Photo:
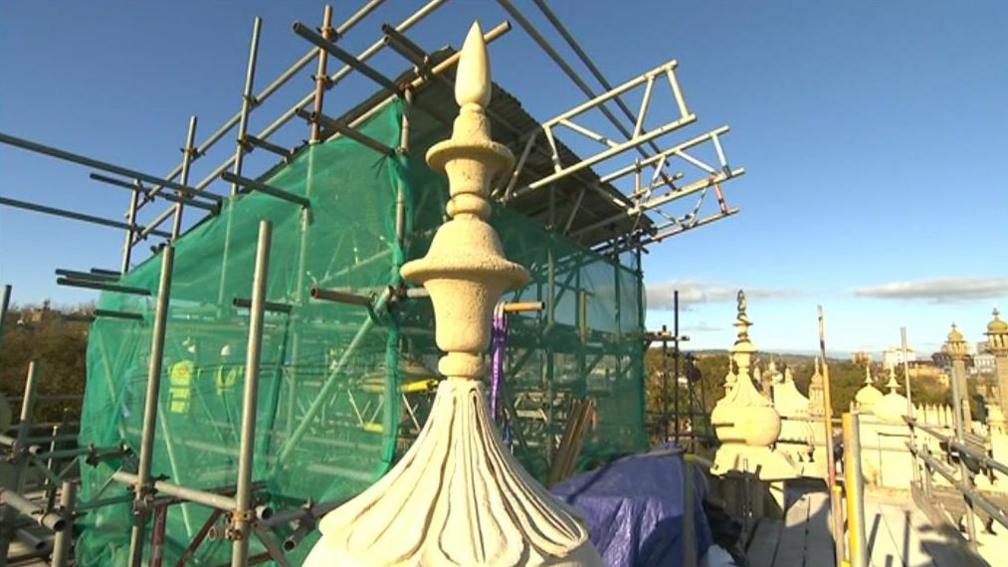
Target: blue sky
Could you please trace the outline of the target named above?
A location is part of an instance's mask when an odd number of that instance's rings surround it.
[[[768,350],[811,350],[817,346],[815,306],[824,304],[831,351],[879,350],[897,342],[900,325],[908,326],[912,342],[926,352],[937,348],[952,321],[959,322],[969,339],[977,342],[995,304],[1008,308],[1008,255],[1004,250],[1008,193],[1001,170],[1008,119],[1008,52],[1002,47],[1008,7],[998,2],[935,3],[677,2],[554,2],[550,3],[613,84],[671,58],[679,60],[679,80],[699,123],[665,139],[672,142],[726,123],[733,129],[724,142],[732,162],[749,172],[723,188],[742,214],[663,242],[646,257],[650,328],[670,322],[671,289],[682,290],[682,326],[697,348],[721,348],[731,344],[735,288],[747,288],[756,344]],[[154,174],[165,174],[178,161],[189,114],[198,114],[200,140],[238,108],[252,17],[264,17],[258,83],[260,87],[308,48],[289,28],[294,19],[316,26],[322,5],[310,2],[89,3],[9,2],[0,5],[0,131],[105,159]],[[121,232],[0,207],[0,281],[15,285],[15,301],[74,303],[94,295],[55,286],[53,268],[117,267]],[[88,170],[3,146],[0,150],[0,195],[111,217],[122,215],[128,193],[87,180]],[[556,115],[584,98],[518,27],[490,48],[494,76],[539,120]],[[426,49],[460,43],[469,22],[478,17],[488,28],[507,17],[495,2],[454,0],[408,33]],[[358,52],[378,37],[380,23],[401,21],[419,2],[391,1],[348,33],[342,45]],[[306,73],[252,117],[256,130],[311,87]],[[356,76],[329,92],[327,104],[351,104],[374,89]],[[576,60],[530,2],[515,2],[569,59]],[[229,141],[194,167],[197,180],[234,148]],[[391,75],[405,66],[392,54],[374,59],[374,65]],[[293,144],[307,135],[301,123],[281,132],[277,141]],[[655,121],[673,109],[656,100]],[[338,2],[335,20],[345,20],[351,10]],[[268,162],[253,157],[249,171],[261,171]]]

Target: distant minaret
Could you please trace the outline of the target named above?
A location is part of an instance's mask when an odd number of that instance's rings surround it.
[[[1008,414],[1008,324],[999,318],[999,312],[996,307],[993,311],[993,318],[987,326],[987,348],[995,357],[996,371],[998,394],[997,398],[1002,414]]]

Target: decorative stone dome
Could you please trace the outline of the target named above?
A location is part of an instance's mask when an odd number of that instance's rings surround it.
[[[855,402],[859,410],[863,413],[873,413],[875,405],[883,398],[883,393],[874,386],[870,371],[870,366],[866,364],[866,375],[865,384],[855,395]]]
[[[908,403],[907,398],[898,393],[899,384],[896,380],[894,369],[890,367],[890,377],[887,386],[889,393],[885,394],[875,405],[874,410],[874,414],[883,421],[889,423],[903,423],[903,417],[908,415]]]
[[[955,323],[953,323],[947,337],[949,343],[959,342],[964,340],[964,336],[958,329]]]
[[[1008,323],[999,318],[999,310],[994,307],[992,321],[987,326],[988,334],[999,334],[1008,333]]]

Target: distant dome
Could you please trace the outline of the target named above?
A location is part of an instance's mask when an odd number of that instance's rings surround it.
[[[875,406],[873,412],[877,417],[883,421],[891,423],[902,423],[903,417],[908,415],[907,406],[907,398],[896,392],[890,392],[882,397]]]
[[[1008,333],[1008,323],[999,318],[999,311],[995,308],[993,312],[993,319],[987,326],[988,334],[1001,334]]]
[[[964,340],[963,334],[958,330],[957,326],[953,323],[950,331],[947,336],[949,344],[950,343],[960,342]]]
[[[874,412],[877,404],[885,397],[881,391],[869,384],[859,389],[855,396],[855,401],[859,409],[863,412]]]
[[[859,410],[865,413],[873,412],[875,406],[883,397],[883,393],[874,386],[870,371],[870,365],[866,365],[865,378],[865,385],[855,393],[855,401]]]
[[[885,395],[876,403],[873,413],[880,419],[885,422],[892,423],[903,423],[903,417],[908,415],[907,398],[898,393],[899,384],[896,379],[894,369],[890,366],[890,376],[887,385],[889,393]]]

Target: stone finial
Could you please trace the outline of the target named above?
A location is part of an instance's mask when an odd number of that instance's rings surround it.
[[[889,368],[889,379],[886,385],[887,388],[889,388],[890,393],[896,393],[899,387],[896,377],[895,372],[895,368],[891,366]]]
[[[364,492],[324,517],[319,526],[323,534],[304,564],[309,567],[337,565],[344,567],[396,565],[602,566],[601,559],[589,540],[587,531],[574,512],[533,480],[502,444],[488,413],[480,379],[484,374],[483,354],[489,343],[492,310],[505,290],[524,284],[530,276],[522,266],[506,260],[496,231],[486,221],[490,214],[489,187],[493,177],[514,162],[510,151],[490,139],[490,125],[484,110],[490,99],[491,86],[486,48],[479,26],[474,24],[463,46],[456,81],[456,97],[462,108],[454,123],[451,139],[436,144],[426,153],[429,166],[448,174],[450,200],[446,209],[451,219],[437,230],[426,257],[406,263],[401,270],[403,277],[426,287],[434,307],[436,344],[446,353],[437,367],[448,378],[440,384],[426,424],[416,440],[392,470]]]
[[[470,103],[484,108],[488,106],[491,98],[492,84],[490,77],[490,65],[482,31],[477,21],[471,26],[461,50],[469,56],[459,61],[454,92],[456,101],[461,108]]]
[[[958,329],[955,323],[952,323],[950,332],[945,343],[945,350],[953,360],[958,360],[962,359],[966,356],[968,347],[963,335]]]
[[[795,475],[795,469],[784,455],[774,452],[769,448],[778,440],[781,430],[781,417],[769,400],[757,391],[753,382],[754,375],[761,371],[752,364],[757,350],[749,337],[748,331],[752,324],[746,313],[747,305],[744,291],[740,290],[738,294],[738,311],[734,325],[738,330],[736,341],[729,350],[731,363],[735,376],[734,384],[726,386],[726,395],[717,402],[711,414],[711,421],[722,444],[718,450],[711,470],[714,475],[720,475],[732,470],[756,473],[764,480],[790,478]]]
[[[987,332],[985,333],[988,338],[987,342],[988,350],[993,354],[997,356],[1003,356],[1008,355],[1008,323],[999,318],[999,310],[995,307],[992,312],[993,318],[987,325]]]

